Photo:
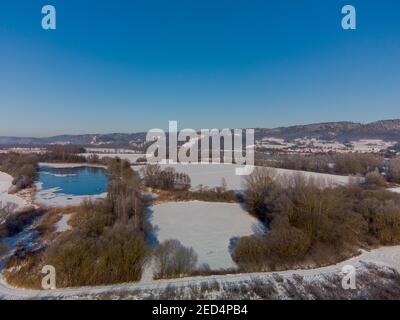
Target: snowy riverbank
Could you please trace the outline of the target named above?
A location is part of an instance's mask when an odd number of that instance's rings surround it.
[[[0,205],[4,206],[8,203],[16,205],[16,209],[21,209],[27,206],[27,202],[21,197],[17,194],[9,194],[8,192],[10,188],[12,185],[13,178],[9,174],[2,172],[0,172]]]

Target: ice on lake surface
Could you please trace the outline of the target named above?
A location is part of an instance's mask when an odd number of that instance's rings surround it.
[[[52,189],[57,190],[53,193],[60,193],[74,196],[91,195],[96,195],[101,194],[107,191],[108,177],[105,169],[96,167],[88,167],[86,166],[70,168],[56,168],[44,166],[40,167],[38,181],[41,185],[41,189],[45,190],[48,189]]]
[[[40,165],[39,175],[35,185],[37,189],[35,197],[35,201],[39,204],[50,207],[59,207],[80,205],[86,199],[96,200],[107,197],[108,177],[105,168],[80,165],[71,166],[67,164],[57,164],[57,166],[51,164],[49,165]]]

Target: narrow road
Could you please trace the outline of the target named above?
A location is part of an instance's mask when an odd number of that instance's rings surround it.
[[[217,281],[220,283],[232,283],[251,280],[255,278],[262,278],[271,277],[274,272],[265,272],[261,273],[253,273],[197,277],[191,277],[179,279],[163,280],[152,280],[147,278],[138,283],[126,283],[113,285],[86,287],[59,289],[49,291],[39,290],[31,290],[12,287],[5,282],[3,277],[0,277],[0,299],[29,299],[52,298],[58,299],[65,298],[73,298],[82,295],[92,295],[122,291],[146,290],[151,289],[165,289],[168,285],[181,286],[187,286],[193,284],[198,284],[205,281]],[[289,270],[276,273],[284,277],[289,277],[295,273],[306,277],[311,277],[320,274],[336,272],[340,272],[343,265],[351,265],[355,267],[359,266],[361,262],[369,262],[390,267],[395,269],[400,272],[400,246],[394,246],[390,247],[384,247],[367,252],[363,251],[360,255],[335,265],[314,269],[309,269]]]

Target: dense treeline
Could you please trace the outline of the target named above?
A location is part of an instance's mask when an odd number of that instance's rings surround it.
[[[330,188],[319,188],[316,183],[311,180],[307,181],[299,175],[283,183],[277,179],[268,169],[257,169],[247,180],[247,189],[245,197],[245,201],[249,211],[268,224],[269,230],[264,236],[243,237],[239,241],[234,254],[234,259],[243,270],[270,270],[306,266],[315,266],[334,263],[346,258],[355,253],[359,247],[400,244],[400,197],[393,193],[380,189],[373,189],[357,186]]]
[[[326,173],[346,175],[365,175],[369,172],[372,172],[376,169],[383,170],[384,164],[384,159],[380,156],[373,154],[347,153],[342,154],[324,155],[290,155],[270,156],[258,155],[256,162],[257,165],[288,169]]]
[[[165,190],[184,189],[189,189],[191,185],[191,180],[188,174],[182,173],[177,173],[174,168],[168,167],[162,170],[159,165],[155,165],[149,164],[144,167],[143,171],[144,183],[148,187]]]
[[[156,200],[161,202],[168,201],[188,201],[195,200],[199,201],[216,202],[240,202],[242,197],[231,190],[226,190],[218,187],[216,188],[207,189],[205,188],[201,189],[192,191],[188,190],[181,190],[167,191],[157,192],[157,196]]]
[[[132,218],[125,223],[115,218],[110,204],[87,204],[81,209],[81,224],[71,232],[61,235],[50,247],[44,255],[43,263],[53,265],[57,271],[57,284],[62,287],[71,286],[79,286],[134,281],[138,281],[141,276],[143,262],[149,250],[143,234],[136,226],[136,222]]]
[[[354,175],[358,174],[365,175],[369,172],[375,171],[378,167],[378,169],[383,167],[384,161],[382,157],[372,154],[337,154],[334,158],[334,172],[339,174],[350,175]]]
[[[40,162],[70,162],[75,163],[86,162],[86,158],[79,154],[85,153],[85,148],[80,146],[70,145],[52,145],[46,147],[47,152],[40,155]]]
[[[9,153],[5,154],[0,154],[0,171],[6,172],[14,178],[13,181],[14,188],[11,191],[15,192],[25,188],[31,186],[37,176],[38,164],[39,159],[37,155],[13,153]]]
[[[400,183],[400,158],[394,158],[390,160],[388,174],[388,179],[390,182],[399,183]]]
[[[328,165],[333,162],[333,158],[328,155],[268,155],[257,153],[255,160],[255,165],[288,169],[293,170],[311,171],[316,172],[325,173],[329,173],[333,169]]]
[[[116,159],[108,166],[108,170],[110,177],[108,188],[108,199],[111,206],[115,219],[125,223],[126,222],[131,221],[139,231],[144,231],[144,212],[145,204],[140,189],[142,183],[139,174],[131,168],[129,161]]]

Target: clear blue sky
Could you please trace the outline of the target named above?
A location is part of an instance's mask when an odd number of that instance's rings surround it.
[[[70,134],[142,131],[157,127],[166,128],[169,120],[178,120],[179,127],[206,128],[270,127],[326,121],[349,120],[363,122],[400,117],[400,0],[340,0],[259,0],[115,0],[111,1],[89,0],[9,0],[0,2],[0,135],[45,136],[66,133]],[[352,3],[357,9],[357,31],[344,31],[341,27],[341,6]],[[41,30],[41,7],[50,3],[57,8],[57,31]]]

